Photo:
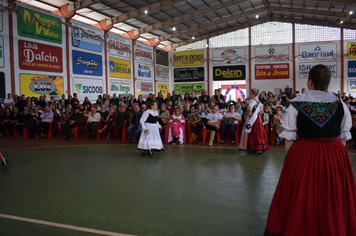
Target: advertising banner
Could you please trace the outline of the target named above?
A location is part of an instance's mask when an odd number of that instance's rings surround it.
[[[72,54],[73,74],[79,74],[95,76],[101,76],[103,75],[102,68],[102,56],[96,54],[92,54],[73,50]]]
[[[356,61],[348,61],[348,77],[356,77]]]
[[[169,65],[169,53],[165,51],[157,49],[156,50],[156,65],[170,66]]]
[[[356,59],[356,42],[349,42],[348,45],[348,58],[351,59]]]
[[[115,93],[118,95],[120,94],[123,96],[130,96],[132,95],[131,86],[131,82],[127,81],[116,80],[114,79],[110,79],[110,81],[109,94],[112,95]]]
[[[108,53],[112,55],[121,57],[129,59],[131,58],[131,51],[132,44],[131,40],[127,38],[109,34],[108,38],[107,39],[107,49]]]
[[[138,63],[136,63],[136,73],[137,79],[142,80],[152,80],[153,76],[153,66],[148,64]]]
[[[289,63],[285,63],[281,64],[263,64],[255,65],[255,79],[289,79]]]
[[[73,91],[77,93],[78,95],[78,99],[82,101],[84,101],[84,97],[88,97],[90,101],[94,101],[98,99],[98,95],[102,95],[104,92],[103,84],[103,80],[101,79],[90,79],[80,78],[74,77],[73,80],[74,80],[73,85]]]
[[[303,44],[299,45],[299,53],[296,53],[300,55],[299,58],[301,60],[315,60],[336,59],[337,53],[337,44],[335,43],[323,43],[317,44],[313,43],[315,44]]]
[[[39,95],[53,96],[56,98],[60,98],[60,97],[64,92],[64,81],[62,76],[50,76],[44,75],[24,74],[20,74],[20,94],[24,94],[26,96],[41,96]]]
[[[99,30],[91,28],[90,28],[80,25],[73,24],[72,27],[72,46],[89,50],[100,52],[102,52],[102,44],[103,32]]]
[[[309,71],[316,65],[321,64],[317,62],[302,62],[300,63],[299,64],[299,75],[300,79],[308,79]],[[331,78],[336,78],[337,76],[337,63],[336,61],[326,62],[322,61],[324,62],[322,64],[326,66],[330,69],[331,73]]]
[[[144,82],[136,81],[136,96],[142,95],[143,100],[146,100],[149,96],[150,92],[152,95],[154,92],[154,86],[152,82]]]
[[[18,42],[19,56],[19,65],[20,69],[29,70],[43,71],[58,72],[63,72],[62,61],[62,48],[31,42],[19,40]]]
[[[3,68],[5,66],[4,59],[4,40],[2,36],[0,36],[0,68]]]
[[[231,80],[245,80],[246,78],[246,66],[244,65],[239,65],[235,66],[219,66],[213,67],[213,79],[214,81]]]
[[[246,50],[245,48],[239,48],[237,49],[214,49],[212,55],[213,53],[213,63],[216,64],[229,64],[242,63],[247,61]]]
[[[153,59],[153,50],[152,46],[147,45],[145,44],[139,43],[137,42],[135,46],[135,61],[140,61],[144,62],[149,63],[151,64]]]
[[[189,68],[175,68],[174,71],[174,82],[187,82],[200,81],[204,81],[204,67],[193,67]]]
[[[167,81],[168,83],[169,79],[169,67],[159,66],[157,64],[156,69],[156,79],[159,81]]]
[[[0,72],[0,102],[2,102],[2,98],[3,99],[7,97],[6,94],[5,78],[5,76],[4,72]]]
[[[348,92],[352,93],[356,93],[356,80],[348,80],[348,84],[347,88]]]
[[[179,52],[173,53],[173,66],[178,67],[187,66],[191,66],[204,65],[204,51],[191,51],[189,52]]]
[[[56,17],[39,12],[27,9],[22,7],[18,7],[19,14],[17,18],[18,35],[25,37],[33,38],[46,41],[62,44],[62,28],[61,19]]]
[[[290,51],[290,47],[287,45],[281,45],[279,46],[273,46],[255,47],[255,55],[254,59],[256,63],[275,62],[279,62],[288,61],[289,59]]]
[[[156,86],[157,86],[156,93],[158,94],[160,92],[162,94],[164,98],[167,98],[167,94],[170,92],[169,88],[169,84],[165,84],[157,83]]]
[[[183,94],[188,93],[190,94],[193,90],[195,91],[197,95],[201,94],[201,90],[205,90],[205,84],[203,83],[195,83],[193,84],[175,84],[174,87],[175,90],[179,91],[179,94]]]
[[[126,60],[119,59],[111,57],[109,59],[109,68],[110,72],[109,73],[110,77],[123,78],[127,79],[131,79],[131,62]]]

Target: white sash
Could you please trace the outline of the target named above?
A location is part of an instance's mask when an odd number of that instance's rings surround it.
[[[261,107],[262,103],[260,102],[257,108],[253,114],[250,118],[247,118],[247,123],[245,128],[245,132],[248,133],[252,132],[251,131],[251,129],[253,125],[256,120],[258,115],[259,115],[259,111]]]

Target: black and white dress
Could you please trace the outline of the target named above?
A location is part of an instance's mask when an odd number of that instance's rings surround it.
[[[142,131],[138,145],[138,148],[142,150],[148,150],[150,149],[159,151],[163,149],[163,145],[160,134],[159,129],[161,126],[158,121],[158,112],[150,109],[147,109],[143,114],[140,120],[141,128],[142,126]],[[148,131],[145,135],[144,130],[148,129]],[[146,136],[147,134],[147,138],[146,140]]]

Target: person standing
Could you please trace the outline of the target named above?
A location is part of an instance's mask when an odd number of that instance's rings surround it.
[[[344,102],[338,97],[328,91],[331,75],[329,68],[324,65],[317,65],[310,70],[307,83],[308,91],[292,100],[283,123],[283,130],[281,137],[285,138],[285,148],[287,155],[274,196],[270,208],[266,227],[265,236],[277,235],[300,236],[323,236],[356,235],[356,186],[350,159],[345,144],[351,137],[350,131],[351,125],[351,116]]]
[[[3,106],[5,107],[9,107],[11,111],[12,109],[12,108],[14,105],[15,104],[14,101],[11,96],[11,93],[8,93],[7,96],[7,98],[4,98],[3,102]]]

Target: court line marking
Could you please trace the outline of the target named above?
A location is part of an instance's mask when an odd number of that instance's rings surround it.
[[[14,220],[21,221],[38,224],[67,229],[85,232],[102,235],[115,236],[133,236],[135,235],[124,234],[113,232],[100,230],[82,227],[57,223],[53,222],[46,221],[28,218],[10,215],[0,213],[0,218],[4,218]]]

